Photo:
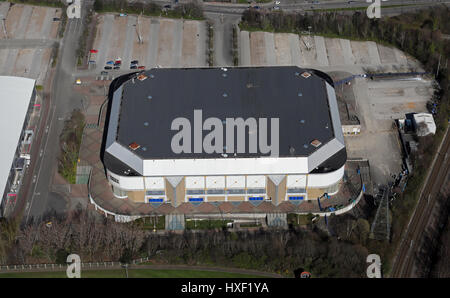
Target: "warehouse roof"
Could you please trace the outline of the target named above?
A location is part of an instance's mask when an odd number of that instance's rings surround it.
[[[15,155],[20,138],[32,95],[34,90],[35,80],[20,77],[0,76],[0,99],[1,103],[0,116],[0,138],[1,142],[0,151],[0,190],[1,194],[0,199],[1,200]]]
[[[228,118],[279,118],[279,156],[306,156],[317,150],[318,146],[314,146],[311,142],[317,140],[324,145],[334,137],[325,83],[323,79],[305,70],[294,67],[259,67],[257,68],[232,68],[188,69],[153,69],[144,73],[146,78],[142,81],[135,79],[124,82],[117,134],[117,140],[120,144],[137,148],[134,152],[145,159],[184,158],[208,158],[219,157],[221,154],[191,153],[175,154],[171,149],[171,139],[178,131],[171,131],[171,123],[176,118],[181,117],[188,118],[194,131],[194,110],[202,110],[203,121],[211,116],[224,120]],[[253,154],[248,153],[236,154],[240,157],[257,157],[263,155],[259,151]],[[270,129],[268,128],[268,138],[270,141]],[[203,137],[209,132],[204,130]]]
[[[110,88],[110,102],[108,115],[104,161],[108,167],[126,175],[153,173],[170,174],[167,167],[174,169],[169,163],[179,159],[183,159],[176,165],[187,175],[200,169],[205,173],[213,173],[208,160],[214,160],[218,165],[223,163],[222,159],[226,158],[230,161],[222,165],[231,173],[237,171],[236,164],[253,168],[255,172],[264,171],[270,166],[272,172],[279,172],[291,167],[290,171],[310,172],[334,156],[338,156],[336,165],[343,166],[346,158],[344,143],[337,104],[331,79],[325,74],[315,70],[290,66],[282,67],[160,69],[153,69],[139,73],[125,75],[114,80]],[[237,152],[237,131],[234,135],[234,151],[238,154],[205,153],[194,153],[195,126],[194,111],[201,110],[202,120],[197,127],[201,127],[206,119],[210,117],[218,118],[223,125],[224,149],[228,146],[226,138],[226,119],[268,118],[268,144],[271,139],[270,118],[279,118],[279,157],[288,157],[276,166],[261,165],[257,159],[263,157],[271,157],[269,153],[262,153],[259,146],[257,153],[249,153],[249,133],[256,133],[246,131],[246,153]],[[174,119],[183,117],[191,124],[191,153],[174,153],[171,146],[173,136],[179,132],[171,129]],[[211,131],[204,129],[202,133],[202,139]],[[296,164],[290,163],[290,158],[304,158],[296,160]],[[344,149],[344,154],[335,154]],[[262,127],[258,123],[258,131]]]

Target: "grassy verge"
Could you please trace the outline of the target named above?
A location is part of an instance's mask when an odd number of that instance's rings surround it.
[[[323,12],[327,12],[346,11],[363,11],[367,10],[368,6],[363,6],[365,7],[345,7],[341,8],[321,9],[308,9],[305,11]],[[405,7],[410,6],[418,6],[422,4],[398,4],[396,5],[381,5],[381,10],[389,8]]]
[[[74,184],[76,183],[76,174],[79,150],[81,144],[82,136],[85,124],[85,119],[83,114],[79,110],[75,110],[72,114],[70,119],[66,121],[62,132],[60,136],[60,142],[61,152],[58,165],[58,171],[69,183]]]
[[[58,59],[59,51],[59,44],[57,44],[52,47],[52,51],[51,55],[52,59],[51,67],[55,67],[57,63]]]
[[[59,38],[62,38],[64,34],[67,22],[67,17],[66,10],[63,9],[61,15],[60,25],[58,29],[58,34]]]
[[[210,67],[214,66],[214,30],[212,22],[208,22],[207,24],[208,38],[208,64]]]
[[[238,0],[238,3],[243,4],[247,4],[251,5],[249,4],[254,2],[258,3],[268,3],[273,1],[271,0],[254,0],[250,1],[246,0]]]
[[[232,54],[233,64],[234,66],[238,66],[239,64],[239,52],[238,43],[237,28],[234,24],[233,26],[232,33]]]
[[[233,221],[227,220],[199,220],[189,219],[191,220],[186,220],[186,224],[185,228],[189,230],[194,229],[211,229],[222,228],[226,227],[227,223],[231,222]]]
[[[88,52],[87,46],[87,42],[91,33],[90,26],[92,19],[93,14],[91,11],[86,17],[83,24],[84,28],[82,33],[79,38],[78,48],[76,52],[77,58],[77,65],[80,66],[82,65],[84,60],[87,56],[87,50]]]
[[[121,6],[114,2],[110,2],[103,0],[96,0],[94,3],[94,10],[98,13],[117,13],[132,14],[136,15],[141,14],[145,16],[163,17],[172,18],[179,18],[193,20],[204,20],[203,12],[200,6],[193,3],[181,4],[174,9],[165,10],[160,5],[153,3],[129,3],[125,6]]]
[[[251,278],[262,277],[257,275],[244,274],[225,272],[193,270],[180,270],[136,269],[129,269],[128,274],[130,278]],[[66,271],[59,271],[57,272],[44,272],[4,273],[0,273],[0,278],[66,278]],[[116,269],[112,270],[81,270],[81,278],[126,278],[125,269]]]

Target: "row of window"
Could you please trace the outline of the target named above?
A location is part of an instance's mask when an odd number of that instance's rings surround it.
[[[257,194],[265,194],[266,192],[265,188],[250,188],[246,189],[207,189],[206,191],[203,189],[190,190],[186,190],[186,194],[189,195],[200,195],[204,194],[221,195],[219,194],[226,195],[236,195]]]

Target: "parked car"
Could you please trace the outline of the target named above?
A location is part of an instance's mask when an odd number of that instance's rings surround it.
[[[104,69],[106,70],[110,70],[113,68],[110,66],[105,66]]]
[[[120,66],[114,66],[113,70],[114,69],[115,70],[119,70],[120,68]]]
[[[165,5],[164,4],[163,8],[168,9],[172,8],[171,7],[171,5],[169,4]]]
[[[101,75],[108,75],[108,72],[106,71],[101,71]]]
[[[145,69],[145,66],[139,66],[138,69],[139,69],[142,70],[140,69]]]
[[[132,65],[131,64],[130,69],[137,69],[137,65]]]
[[[133,60],[129,63],[132,64],[137,64],[140,62],[137,60]]]
[[[275,6],[274,5],[273,10],[280,10],[280,7],[279,6]]]
[[[60,21],[60,18],[55,17],[54,16],[53,21]]]
[[[280,5],[282,3],[279,1],[275,1],[275,5]]]
[[[106,64],[109,65],[113,65],[114,63],[114,61],[107,61]]]

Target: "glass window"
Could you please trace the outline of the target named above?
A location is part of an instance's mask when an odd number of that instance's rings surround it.
[[[186,194],[191,195],[201,194],[205,194],[205,191],[201,189],[196,189],[198,190],[186,190]]]
[[[225,192],[228,194],[245,194],[245,189],[229,189]]]
[[[248,194],[262,194],[266,192],[267,191],[263,188],[248,188],[247,191]]]
[[[287,193],[306,193],[306,189],[302,188],[288,188],[287,191]]]
[[[146,190],[146,195],[149,196],[161,195],[165,195],[165,191],[163,190],[148,190],[147,192]]]
[[[223,189],[208,189],[207,192],[207,194],[224,194],[225,192],[225,190]]]

